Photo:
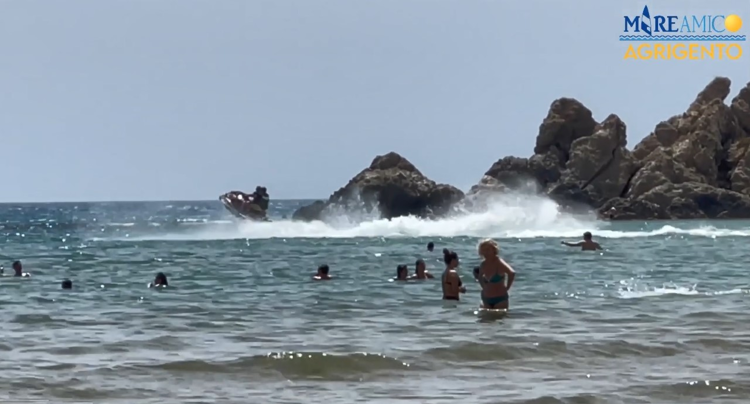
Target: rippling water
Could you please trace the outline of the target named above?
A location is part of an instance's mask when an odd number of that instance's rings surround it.
[[[275,223],[237,223],[215,202],[102,203],[0,205],[0,249],[6,274],[0,281],[0,319],[4,324],[0,346],[0,402],[43,398],[52,402],[192,403],[207,402],[238,403],[437,403],[451,400],[462,403],[747,403],[750,398],[750,336],[747,289],[750,222],[596,223],[589,219],[560,216],[551,202],[543,200],[500,201],[487,212],[431,222],[406,217],[389,221],[341,215],[323,223],[301,224],[281,219],[302,202],[284,201],[273,204]],[[478,263],[475,247],[478,237],[496,236],[506,259],[518,272],[511,299],[512,311],[504,318],[475,315],[479,297],[469,269]],[[438,281],[392,283],[396,265],[425,258],[432,273],[441,271],[440,256],[424,250],[428,240],[459,252],[469,292],[458,305],[443,305]],[[573,238],[590,229],[606,249],[602,254],[582,252],[560,246],[561,237]],[[311,282],[310,277],[319,263],[330,264],[333,282]],[[168,274],[171,286],[163,291],[146,288],[158,270]],[[14,259],[21,259],[32,278],[18,279],[7,276]],[[61,279],[73,279],[73,291],[60,290]]]

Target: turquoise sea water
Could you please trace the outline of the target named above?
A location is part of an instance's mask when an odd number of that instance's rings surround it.
[[[239,223],[216,202],[91,203],[0,205],[0,258],[6,273],[0,280],[0,402],[41,398],[56,403],[397,403],[747,403],[750,399],[750,322],[748,289],[750,221],[600,223],[588,218],[559,215],[550,201],[527,199],[498,201],[487,211],[434,222],[415,219],[372,220],[370,214],[340,213],[325,223],[294,223],[284,220],[301,201],[273,202],[274,223]],[[469,272],[477,264],[476,241],[490,235],[500,242],[503,256],[519,273],[511,293],[511,312],[503,318],[475,315],[480,293]],[[425,251],[428,241],[458,251],[468,292],[459,305],[442,303],[439,281],[389,283],[397,265],[425,258],[432,273],[441,272],[440,254]],[[586,253],[559,245],[562,239],[575,240],[589,229],[606,249],[603,253]],[[310,277],[320,263],[329,263],[334,281],[312,282]],[[146,287],[159,270],[168,274],[171,287],[157,291]],[[10,278],[10,263],[20,258],[31,279]],[[73,291],[60,290],[61,279],[73,279]]]

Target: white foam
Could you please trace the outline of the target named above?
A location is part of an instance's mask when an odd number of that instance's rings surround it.
[[[719,229],[709,226],[682,229],[671,225],[666,225],[654,230],[620,231],[611,229],[613,223],[596,220],[594,216],[576,216],[560,212],[558,205],[549,199],[541,196],[517,195],[504,195],[493,198],[481,211],[461,211],[450,217],[438,220],[430,220],[413,217],[401,217],[390,220],[376,219],[377,215],[370,212],[337,212],[328,214],[324,221],[298,222],[287,220],[268,222],[252,222],[237,220],[223,222],[194,223],[198,226],[172,233],[159,233],[127,238],[131,240],[211,240],[234,239],[298,238],[408,237],[455,237],[459,236],[509,238],[580,238],[583,232],[590,231],[598,238],[629,238],[663,236],[750,237],[750,228],[737,230]]]

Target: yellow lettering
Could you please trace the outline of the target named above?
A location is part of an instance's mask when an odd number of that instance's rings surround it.
[[[654,47],[654,58],[657,59],[661,58],[662,59],[667,59],[669,58],[664,55],[665,48],[663,44],[655,44]]]
[[[715,52],[715,48],[712,43],[711,48],[708,48],[704,46],[701,47],[701,59],[702,59],[706,56],[707,56],[712,59],[714,59]]]
[[[638,59],[638,56],[635,51],[632,44],[630,44],[627,49],[624,56],[624,59]]]
[[[726,53],[728,58],[732,60],[736,60],[740,58],[742,55],[742,47],[737,44],[729,44],[726,49],[727,49]],[[735,49],[737,50],[737,54],[733,57],[730,51],[731,49]]]
[[[719,60],[723,60],[725,44],[719,43],[717,44],[713,44],[717,49],[718,47],[718,56]]]
[[[687,56],[687,52],[685,48],[686,48],[684,44],[678,44],[673,47],[674,58],[680,60],[684,60]]]
[[[743,53],[743,49],[739,44],[713,43],[712,44],[690,43],[664,44],[660,43],[642,43],[637,45],[629,44],[624,55],[624,59],[636,59],[645,60],[660,59],[667,60],[672,59],[683,60],[687,59],[692,60],[717,59],[722,60],[725,58],[732,60],[737,60],[741,58]]]
[[[688,48],[689,52],[689,59],[693,60],[697,60],[701,59],[700,56],[700,48],[702,48],[703,47],[693,43],[694,44],[689,44]]]
[[[639,45],[637,50],[639,58],[642,59],[651,59],[652,55],[652,52],[650,48],[650,44],[643,44]],[[645,49],[645,53],[644,55],[644,51]]]

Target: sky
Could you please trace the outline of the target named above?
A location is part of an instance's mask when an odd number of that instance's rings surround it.
[[[468,190],[496,160],[508,155],[531,156],[539,126],[554,99],[573,96],[590,108],[599,122],[614,112],[626,122],[631,148],[659,122],[684,111],[697,94],[714,76],[727,76],[734,82],[731,98],[750,78],[750,46],[743,42],[744,56],[738,61],[623,60],[627,45],[618,41],[626,15],[638,15],[646,3],[653,14],[739,14],[745,21],[740,34],[750,34],[750,1],[684,1],[579,0],[572,2],[541,0],[241,0],[72,0],[68,1],[0,0],[0,150],[3,156],[0,202],[155,200],[210,200],[227,191],[265,185],[272,198],[325,198],[370,164],[374,156],[396,150],[430,178]]]

